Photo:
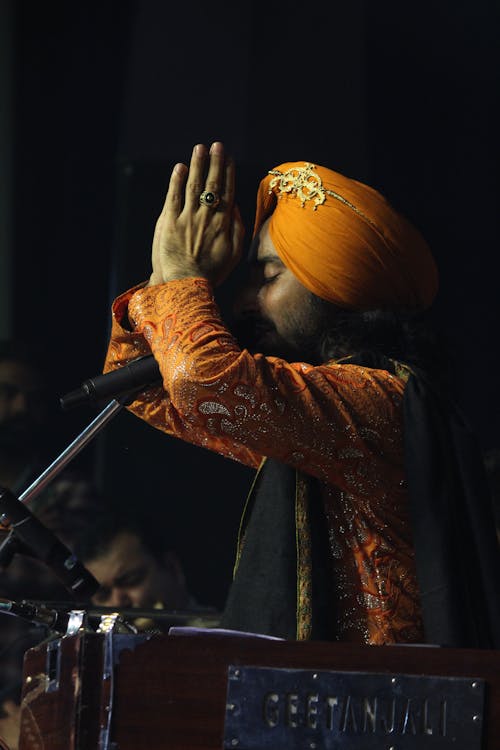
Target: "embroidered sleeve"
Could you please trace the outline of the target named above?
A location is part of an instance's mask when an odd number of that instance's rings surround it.
[[[401,380],[386,372],[349,365],[324,365],[316,368],[301,362],[290,364],[279,358],[252,355],[240,348],[223,323],[208,284],[204,279],[182,279],[158,286],[141,289],[115,305],[115,316],[121,313],[129,298],[129,316],[135,327],[135,333],[125,333],[115,325],[107,368],[112,367],[151,348],[160,366],[164,388],[140,394],[131,409],[156,427],[254,466],[259,464],[262,456],[274,457],[351,492],[374,493],[376,486],[401,476],[401,398],[404,386]]]
[[[222,440],[215,436],[208,437],[194,426],[186,425],[171,402],[168,389],[160,386],[147,388],[138,394],[129,410],[156,428],[199,446],[206,447],[227,457],[257,468],[262,461],[262,456],[244,446],[235,446],[232,441]],[[111,336],[104,368],[104,373],[116,369],[139,357],[153,353],[151,347],[145,335],[137,329],[131,330],[128,315],[128,306],[133,295],[140,287],[136,287],[116,299],[113,305]]]

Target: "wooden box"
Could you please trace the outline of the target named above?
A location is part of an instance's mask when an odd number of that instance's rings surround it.
[[[225,736],[227,712],[228,668],[255,666],[290,670],[325,671],[330,674],[350,672],[384,675],[418,675],[468,678],[469,688],[477,680],[484,681],[483,711],[473,718],[466,704],[463,720],[479,722],[481,739],[474,746],[494,750],[500,747],[500,652],[446,649],[422,646],[358,646],[336,643],[272,641],[258,638],[208,634],[204,635],[148,636],[83,633],[63,638],[28,651],[25,658],[20,750],[213,750],[224,747],[243,748],[256,746]],[[332,744],[332,747],[437,748],[446,747],[424,733],[422,737],[388,737],[387,742],[346,743]],[[325,744],[311,741],[305,746],[299,738],[291,747],[324,748]],[[263,738],[262,747],[272,747]]]

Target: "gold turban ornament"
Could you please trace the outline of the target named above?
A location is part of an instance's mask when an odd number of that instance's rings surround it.
[[[257,197],[257,208],[254,234],[258,232],[263,222],[271,215],[269,227],[270,236],[281,259],[305,287],[318,296],[343,308],[356,310],[377,309],[426,309],[432,302],[438,289],[438,272],[429,247],[419,232],[374,189],[326,168],[305,162],[284,163],[274,169],[261,181]]]

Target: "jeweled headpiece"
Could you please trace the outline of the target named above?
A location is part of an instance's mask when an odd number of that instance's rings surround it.
[[[327,195],[339,201],[354,211],[368,222],[372,224],[371,220],[353,204],[338,193],[324,187],[321,177],[315,170],[317,165],[305,162],[303,167],[294,166],[285,172],[277,170],[269,170],[268,174],[274,176],[269,185],[269,194],[277,190],[279,199],[285,194],[295,194],[301,203],[302,208],[309,201],[313,201],[313,210],[317,211],[317,207],[325,203]]]

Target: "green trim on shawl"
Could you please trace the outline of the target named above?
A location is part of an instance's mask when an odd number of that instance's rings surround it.
[[[264,456],[256,472],[249,490],[243,509],[240,520],[237,539],[235,562],[233,568],[233,580],[236,575],[240,563],[244,540],[244,535],[253,503],[254,501],[253,495],[254,495],[256,485],[260,476],[260,474],[267,460]]]
[[[297,591],[296,617],[297,627],[296,640],[310,640],[312,631],[312,564],[311,531],[309,513],[309,489],[307,480],[301,472],[295,471],[295,506],[297,571],[296,575]]]

